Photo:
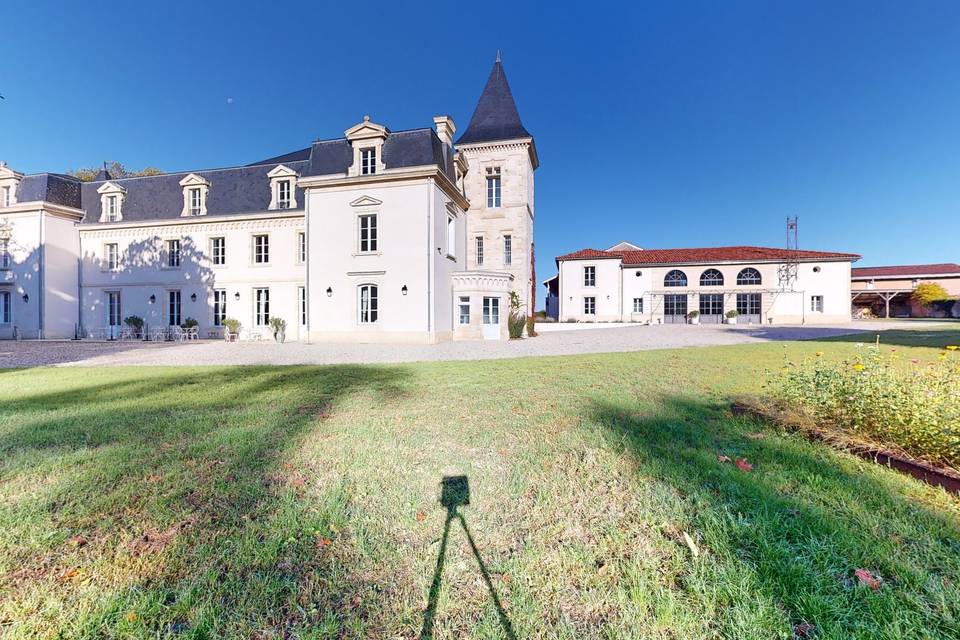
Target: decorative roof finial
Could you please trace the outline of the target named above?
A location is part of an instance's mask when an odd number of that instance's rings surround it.
[[[370,116],[368,115],[364,115],[363,120],[365,122],[369,122],[370,120]]]
[[[501,52],[499,48],[498,48],[495,62],[500,63],[501,61]]]

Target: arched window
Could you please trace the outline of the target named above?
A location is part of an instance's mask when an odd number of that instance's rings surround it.
[[[687,286],[687,278],[685,272],[678,270],[671,270],[664,276],[664,287],[683,287]]]
[[[759,271],[753,268],[745,268],[740,271],[737,277],[737,285],[759,285],[763,282]]]
[[[722,286],[724,283],[724,279],[722,273],[716,269],[707,269],[700,275],[700,286]]]
[[[361,324],[377,323],[378,315],[378,286],[371,284],[359,285],[358,292],[358,319]]]

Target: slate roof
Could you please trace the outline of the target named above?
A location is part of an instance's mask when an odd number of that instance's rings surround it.
[[[498,56],[467,128],[455,144],[464,144],[524,138],[532,138],[532,136],[523,126],[501,62]]]
[[[666,264],[730,262],[778,262],[792,258],[803,261],[816,260],[857,260],[861,258],[858,254],[747,246],[731,246],[727,247],[665,249],[653,249],[634,251],[605,251],[593,249],[586,249],[557,257],[556,260],[613,259],[622,259],[624,266],[632,266]]]
[[[936,264],[904,265],[852,268],[852,279],[865,278],[888,278],[921,276],[947,276],[960,277],[960,264],[952,263],[940,263]]]
[[[44,201],[55,204],[81,209],[81,182],[76,178],[67,175],[48,173],[25,175],[17,188],[17,198],[18,202]]]
[[[179,219],[183,205],[183,189],[178,182],[192,172],[211,182],[207,199],[207,216],[219,216],[245,214],[267,211],[271,200],[270,181],[266,174],[281,163],[303,176],[345,174],[353,161],[352,149],[346,138],[316,142],[307,148],[240,167],[171,173],[151,176],[110,180],[126,189],[122,210],[123,222]],[[383,163],[387,169],[428,165],[436,165],[455,183],[455,172],[452,150],[443,144],[431,128],[391,132],[383,143]],[[97,180],[89,183],[77,183],[76,207],[84,209],[86,213],[83,224],[97,224],[101,213],[101,199],[97,191],[106,180]],[[303,189],[297,188],[296,199],[302,210],[304,201]]]

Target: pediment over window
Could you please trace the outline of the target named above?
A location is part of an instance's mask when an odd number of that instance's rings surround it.
[[[183,208],[180,215],[184,217],[191,216],[201,216],[207,214],[207,199],[210,188],[210,182],[201,176],[191,173],[182,179],[179,184],[183,189]]]
[[[102,186],[97,189],[97,193],[101,194],[116,193],[125,194],[127,190],[122,186],[114,182],[108,181],[103,184]]]
[[[374,206],[381,205],[382,201],[372,197],[364,195],[351,202],[350,201],[350,205],[355,207],[370,206]]]
[[[201,176],[192,173],[183,178],[178,184],[183,187],[194,186],[210,186],[210,182]]]
[[[345,131],[345,136],[349,141],[373,139],[376,138],[385,139],[390,131],[384,126],[370,121],[370,117],[366,115],[362,122],[350,128]]]
[[[289,168],[284,165],[279,165],[266,174],[269,178],[296,177],[298,176],[297,172]]]

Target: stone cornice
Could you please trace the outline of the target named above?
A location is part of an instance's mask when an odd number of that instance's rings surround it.
[[[518,138],[518,139],[498,141],[461,144],[456,145],[457,150],[463,152],[468,155],[477,155],[481,152],[492,150],[526,149],[529,154],[531,163],[534,170],[539,167],[539,159],[533,138]]]
[[[140,223],[140,224],[129,223],[83,226],[79,227],[81,238],[141,237],[146,234],[163,236],[181,235],[185,233],[213,233],[242,230],[261,231],[282,228],[304,228],[304,217],[302,212],[298,215],[291,215],[285,210],[284,214],[266,215],[240,218],[235,216],[214,218],[207,217],[200,219],[195,218],[155,221],[151,224]]]
[[[371,175],[326,177],[320,176],[311,176],[300,178],[298,182],[298,186],[308,190],[312,188],[346,187],[355,186],[374,186],[381,183],[434,178],[445,194],[449,197],[464,210],[469,209],[469,201],[458,190],[455,184],[435,165],[426,165],[403,170],[393,170]]]
[[[37,213],[41,211],[55,216],[79,221],[85,215],[82,210],[43,201],[29,201],[27,202],[19,202],[7,207],[0,207],[0,215],[31,213]]]

